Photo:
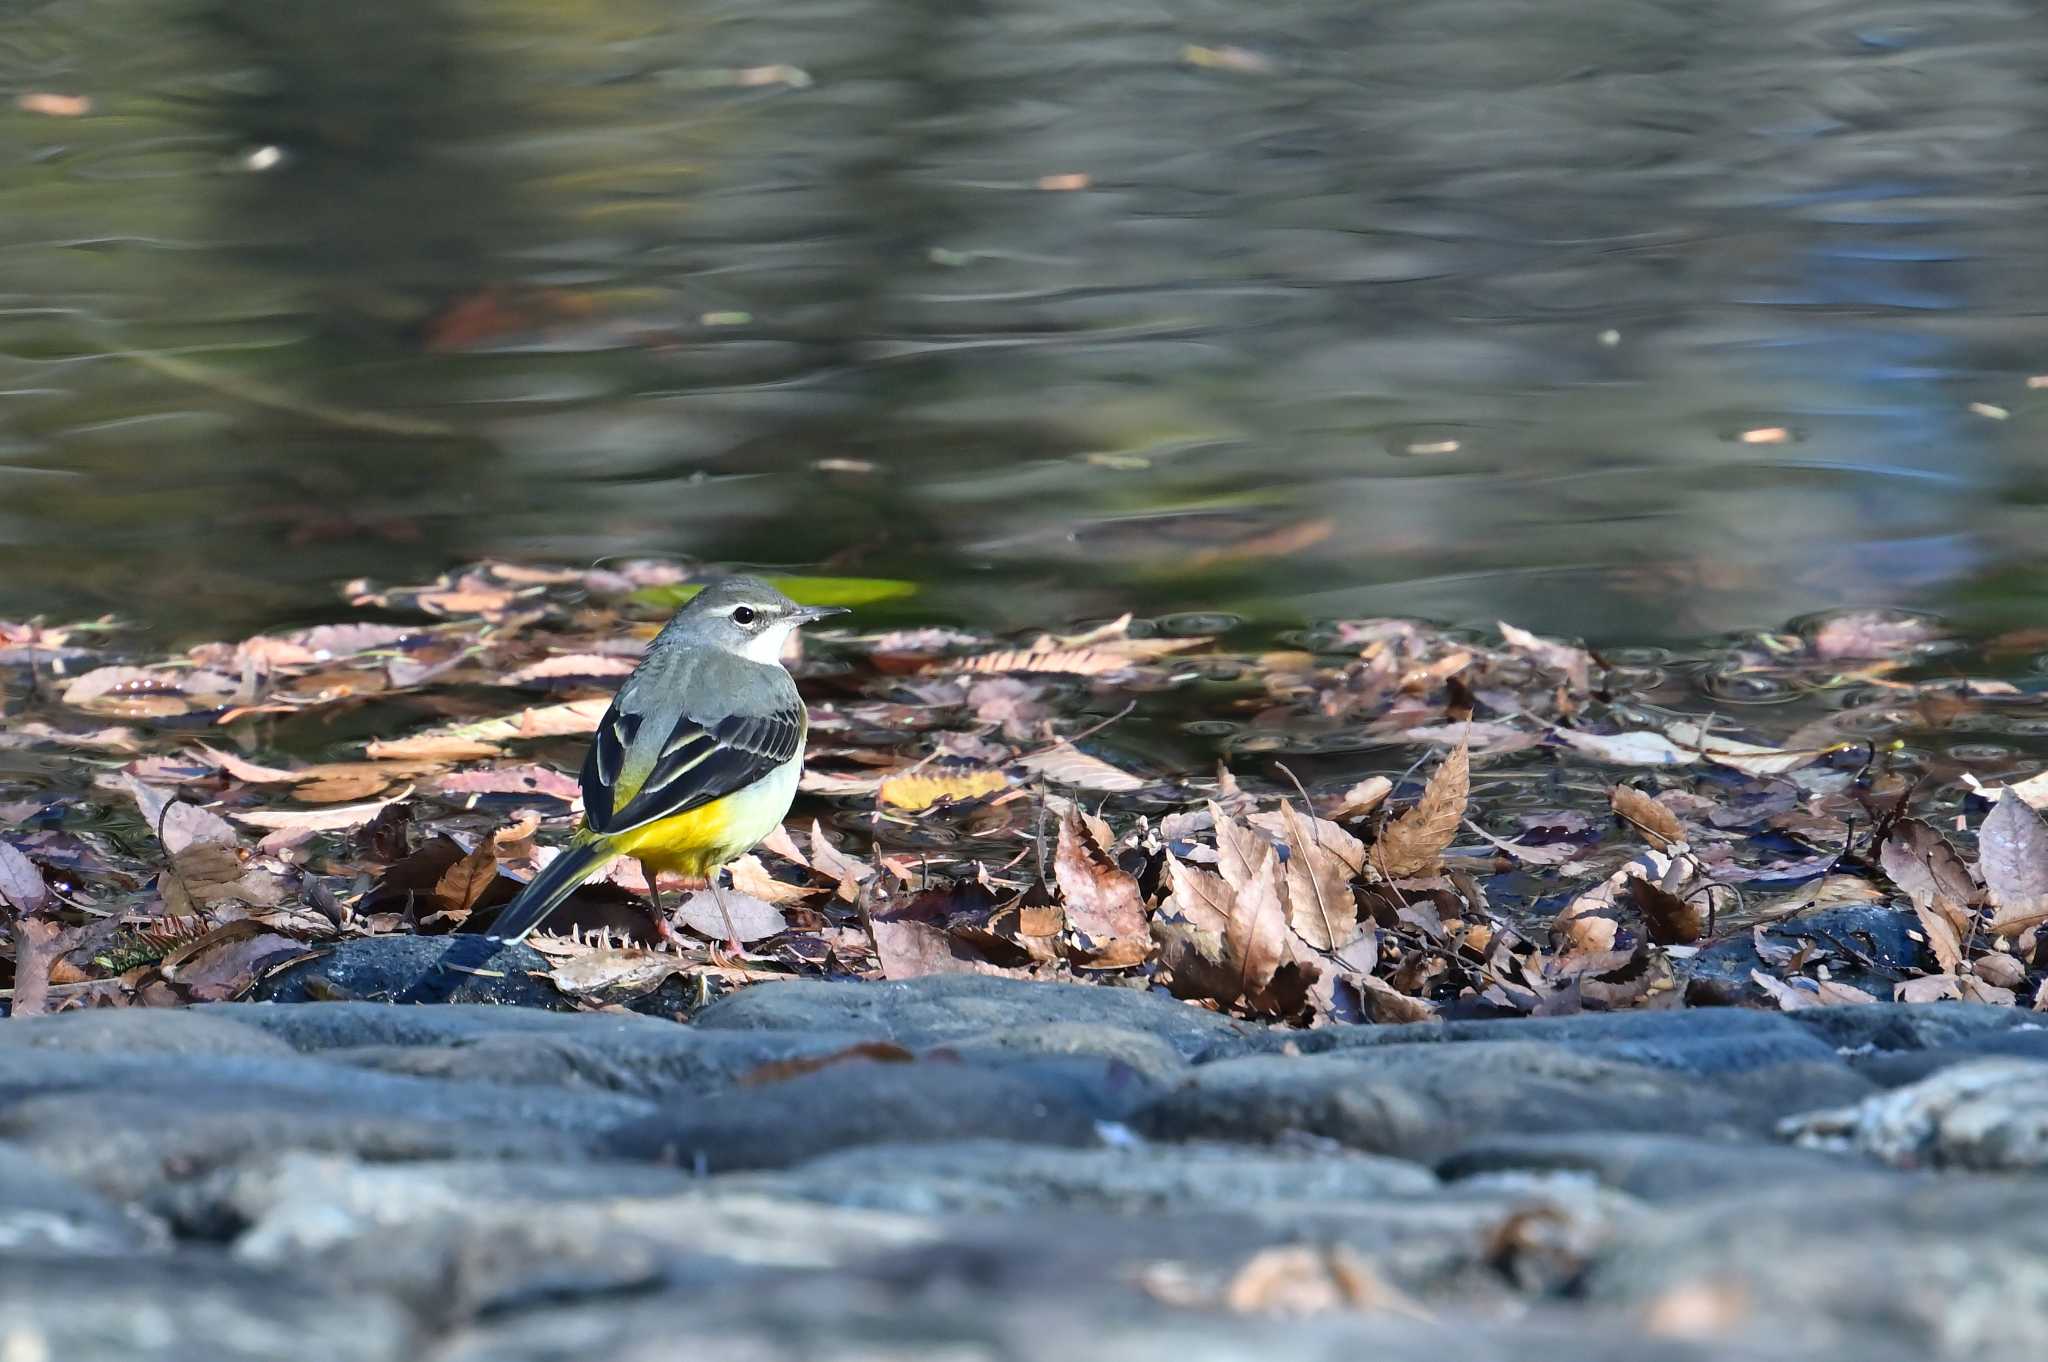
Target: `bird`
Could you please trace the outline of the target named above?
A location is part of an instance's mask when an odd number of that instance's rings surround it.
[[[798,627],[847,611],[839,607],[799,605],[762,579],[734,575],[707,586],[680,608],[649,645],[602,717],[581,769],[582,823],[569,845],[532,878],[487,929],[489,939],[509,943],[523,939],[580,885],[622,856],[639,860],[653,895],[657,926],[667,932],[656,876],[665,870],[718,892],[716,875],[727,862],[746,853],[778,827],[794,799],[803,763],[809,716],[793,679],[780,662],[785,643]]]

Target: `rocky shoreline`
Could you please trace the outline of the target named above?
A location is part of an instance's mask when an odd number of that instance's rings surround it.
[[[2015,1008],[1886,1004],[1798,1011],[1699,1010],[1292,1031],[1238,1021],[1136,990],[944,976],[899,983],[795,982],[754,987],[709,1004],[686,1024],[635,1014],[339,1001],[73,1012],[0,1024],[0,1358],[20,1359],[655,1359],[1221,1359],[1284,1347],[1289,1358],[2036,1358],[2048,1317],[2048,1033]]]

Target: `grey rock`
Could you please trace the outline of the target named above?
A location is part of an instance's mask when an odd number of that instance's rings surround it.
[[[529,1008],[573,1010],[576,1004],[535,973],[546,973],[548,961],[524,944],[507,945],[476,936],[425,937],[395,934],[346,940],[313,958],[290,966],[259,981],[250,996],[253,1001],[287,1003],[353,1001],[510,1005]]]
[[[1122,1062],[1158,1084],[1174,1082],[1188,1069],[1188,1063],[1169,1041],[1153,1033],[1120,1026],[1078,1022],[1055,1022],[993,1029],[946,1042],[943,1048],[966,1057],[1015,1057],[1025,1055],[1088,1055]],[[705,1032],[710,1035],[731,1033]]]
[[[1099,1121],[1119,1119],[1157,1091],[1140,1073],[1114,1061],[1075,1057],[1017,1062],[994,1068],[936,1059],[905,1063],[849,1061],[774,1083],[736,1089],[715,1102],[682,1104],[612,1132],[605,1146],[623,1157],[660,1159],[709,1171],[779,1167],[859,1144],[998,1137],[1065,1145],[1092,1144]]]
[[[160,1251],[169,1239],[161,1222],[118,1206],[57,1173],[15,1145],[0,1142],[0,1255],[31,1250],[51,1254],[110,1254]]]
[[[1914,1181],[1822,1182],[1790,1197],[1779,1187],[1725,1197],[1643,1222],[1615,1239],[1589,1270],[1583,1289],[1590,1304],[1653,1313],[1663,1304],[1722,1302],[1796,1352],[1815,1357],[1862,1357],[1874,1337],[1911,1356],[1960,1362],[2035,1362],[2048,1331],[2048,1182],[1950,1176]]]
[[[1804,1009],[1786,1016],[1840,1052],[1873,1051],[1913,1051],[1944,1048],[2032,1023],[2029,1014],[2014,1008],[1948,1002],[1928,1004],[1882,1002],[1855,1006]]]
[[[1849,1149],[1900,1167],[1949,1167],[1993,1172],[2048,1169],[2048,1062],[2030,1059],[1989,1058],[1946,1067],[1919,1082],[1869,1097],[1855,1105],[1786,1119],[1779,1128],[1782,1135],[1806,1146]]]
[[[874,982],[800,981],[742,990],[709,1005],[693,1019],[697,1026],[709,1029],[768,1029],[843,1032],[890,1040],[914,1048],[953,1043],[994,1031],[1071,1024],[1111,1026],[1155,1035],[1188,1059],[1246,1048],[1262,1028],[1237,1022],[1158,993],[1096,985],[1052,984],[976,975],[936,975],[906,981]]]
[[[53,1050],[0,1049],[0,1139],[13,1139],[44,1163],[110,1196],[137,1199],[159,1186],[256,1154],[291,1148],[359,1152],[380,1158],[420,1158],[466,1152],[488,1156],[577,1157],[604,1130],[653,1112],[653,1103],[617,1094],[563,1091],[499,1084],[446,1082],[373,1072],[303,1057],[182,1057],[170,1064],[155,1057],[77,1056]]]
[[[419,1340],[405,1314],[385,1299],[333,1294],[314,1281],[244,1268],[210,1253],[188,1251],[173,1256],[120,1258],[0,1254],[0,1335],[11,1357],[41,1357],[56,1362],[276,1362],[404,1362],[416,1356]]]
[[[1663,1201],[1726,1196],[1731,1190],[1771,1186],[1798,1188],[1815,1181],[1890,1175],[1871,1162],[1813,1150],[1747,1141],[1711,1140],[1680,1134],[1605,1132],[1551,1135],[1497,1135],[1474,1141],[1438,1163],[1438,1174],[1453,1181],[1517,1172],[1582,1172],[1607,1186],[1647,1200]]]
[[[680,1338],[716,1339],[719,1362],[1174,1362],[1236,1362],[1278,1355],[1292,1362],[1356,1362],[1364,1358],[1427,1358],[1434,1362],[1511,1362],[1515,1359],[1571,1359],[1575,1362],[1793,1362],[1793,1354],[1731,1338],[1702,1343],[1645,1337],[1620,1320],[1588,1323],[1552,1311],[1493,1325],[1466,1319],[1437,1322],[1338,1310],[1305,1316],[1233,1314],[1213,1308],[1175,1309],[1125,1288],[1102,1285],[1074,1296],[994,1290],[956,1269],[923,1286],[899,1282],[794,1280],[759,1284],[743,1300],[673,1293],[508,1317],[458,1335],[431,1362],[581,1362],[595,1356],[618,1362],[669,1362]],[[1879,1343],[1861,1362],[1899,1362],[1900,1356]]]
[[[1859,1098],[1873,1089],[1839,1065],[1782,1064],[1709,1082],[1675,1071],[1541,1043],[1489,1042],[1448,1045],[1393,1045],[1315,1056],[1258,1056],[1203,1065],[1184,1084],[1135,1115],[1135,1126],[1158,1137],[1268,1141],[1296,1132],[1323,1136],[1356,1148],[1413,1158],[1437,1157],[1463,1143],[1491,1135],[1609,1131],[1672,1131],[1731,1137],[1760,1131],[1823,1091]]]
[[[1269,1207],[1344,1207],[1391,1197],[1425,1197],[1440,1190],[1436,1176],[1419,1164],[1344,1151],[1276,1151],[1238,1146],[1191,1144],[1092,1149],[1055,1148],[989,1138],[927,1145],[879,1144],[831,1153],[779,1173],[730,1175],[712,1180],[720,1187],[796,1199],[930,1215],[1067,1208],[1126,1213],[1212,1211],[1256,1212]]]
[[[1786,1063],[1831,1064],[1839,1059],[1833,1047],[1783,1013],[1736,1009],[1677,1009],[1580,1014],[1564,1017],[1458,1021],[1386,1027],[1359,1026],[1332,1028],[1309,1033],[1297,1046],[1305,1053],[1336,1052],[1394,1044],[1481,1042],[1548,1042],[1582,1054],[1603,1056],[1685,1073],[1720,1074],[1753,1070]]]
[[[245,1166],[217,1179],[212,1192],[247,1223],[232,1245],[238,1261],[290,1270],[398,1298],[421,1318],[441,1327],[499,1307],[585,1295],[607,1295],[681,1284],[710,1289],[765,1270],[825,1270],[928,1242],[937,1232],[928,1222],[910,1217],[824,1207],[721,1190],[678,1170],[624,1163],[553,1164],[451,1160],[392,1165],[296,1153]]]
[[[680,1033],[676,1024],[647,1016],[611,1012],[562,1014],[485,1004],[420,1006],[344,1001],[253,1006],[247,1003],[207,1004],[189,1011],[229,1019],[277,1037],[297,1051],[310,1053],[368,1046],[426,1046],[464,1044],[495,1036],[520,1033],[568,1037],[587,1044],[599,1037],[640,1038],[668,1037]]]
[[[0,1049],[60,1050],[80,1055],[288,1055],[291,1047],[245,1022],[246,1009],[211,1011],[196,1009],[107,1008],[10,1020],[0,1031]]]

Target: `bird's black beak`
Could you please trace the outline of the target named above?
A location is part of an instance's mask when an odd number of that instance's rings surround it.
[[[800,624],[808,624],[825,618],[851,613],[848,607],[826,606],[797,606],[789,614]]]

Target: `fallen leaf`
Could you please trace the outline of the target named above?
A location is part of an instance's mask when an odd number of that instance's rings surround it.
[[[1017,765],[1042,776],[1052,784],[1104,793],[1130,793],[1148,788],[1148,782],[1103,760],[1070,745],[1063,745],[1019,758]]]
[[[771,874],[757,855],[750,853],[730,862],[727,868],[735,891],[775,905],[787,905],[800,903],[814,896],[817,889],[784,881]]]
[[[1989,899],[1996,909],[1987,929],[1998,935],[2010,935],[2048,920],[2048,827],[2021,797],[2008,792],[2001,796],[1979,830],[1979,867]]]
[[[849,858],[835,848],[823,833],[820,822],[814,820],[812,824],[810,865],[821,875],[836,882],[837,896],[849,903],[857,901],[860,884],[874,873],[872,867]]]
[[[1113,862],[1075,815],[1061,818],[1054,864],[1055,876],[1063,898],[1077,965],[1099,969],[1118,969],[1140,964],[1150,955],[1151,941],[1146,913],[1137,882]]]
[[[1610,804],[1616,813],[1643,833],[1653,848],[1661,851],[1686,840],[1683,827],[1677,815],[1651,795],[1624,784],[1617,784],[1610,792]]]
[[[1697,903],[1683,898],[1644,878],[1637,876],[1629,878],[1625,887],[1633,904],[1647,922],[1649,940],[1661,945],[1687,945],[1698,941],[1704,933],[1703,915]]]
[[[970,672],[989,673],[1041,673],[1091,676],[1123,671],[1139,664],[1139,660],[1120,653],[1102,649],[1083,647],[1079,648],[1011,649],[945,660],[933,664],[928,670],[940,673]]]
[[[1432,775],[1416,805],[1387,825],[1372,848],[1374,865],[1385,878],[1398,879],[1430,873],[1440,865],[1443,851],[1452,843],[1465,815],[1469,793],[1469,751],[1462,745],[1446,756]]]
[[[961,945],[943,928],[925,921],[877,916],[871,919],[878,960],[885,978],[896,980],[940,974],[998,972],[963,952]]]
[[[1302,816],[1291,804],[1282,803],[1280,813],[1289,850],[1284,883],[1288,921],[1295,932],[1314,950],[1326,952],[1340,950],[1361,933],[1350,883],[1364,868],[1366,853],[1364,845],[1335,824]]]
[[[367,824],[385,809],[410,796],[409,788],[384,799],[349,805],[339,805],[307,810],[231,810],[230,815],[235,821],[269,829],[313,832],[342,830]]]
[[[442,794],[490,795],[535,795],[570,803],[578,801],[581,791],[577,778],[536,763],[511,766],[493,767],[450,773],[433,778],[430,783],[432,789]]]
[[[1755,776],[1779,775],[1809,764],[1823,754],[1820,749],[1784,750],[1708,735],[1702,726],[1694,723],[1678,723],[1667,727],[1666,734],[1677,746],[1696,753],[1707,761]]]
[[[1670,867],[1671,858],[1655,850],[1645,850],[1638,853],[1595,888],[1577,895],[1559,911],[1552,924],[1552,932],[1563,937],[1573,952],[1606,952],[1616,949],[1621,916],[1618,905],[1631,879],[1644,879],[1661,883]]]
[[[0,904],[10,909],[21,919],[39,912],[48,904],[50,896],[46,881],[39,868],[11,843],[0,841]]]
[[[497,845],[493,840],[487,838],[479,841],[476,847],[445,871],[434,884],[431,896],[440,911],[465,916],[483,899],[498,877]]]
[[[240,919],[215,928],[167,953],[157,964],[158,973],[194,1002],[223,1002],[238,999],[263,975],[283,964],[315,954],[303,942],[272,932],[253,919]]]
[[[1342,793],[1329,811],[1329,817],[1334,820],[1352,820],[1363,816],[1381,805],[1392,794],[1393,784],[1387,777],[1378,775],[1365,778]]]
[[[2008,990],[2015,990],[2025,982],[2027,968],[2021,961],[2010,955],[1994,952],[1980,956],[1971,964],[1970,973],[1987,985]]]
[[[564,994],[579,996],[615,990],[636,995],[651,991],[672,975],[687,974],[694,962],[678,954],[639,947],[618,947],[579,953],[551,966],[546,977]]]
[[[13,924],[15,950],[14,961],[14,980],[9,1015],[15,1019],[43,1015],[50,1011],[48,1003],[51,967],[82,935],[80,929],[63,929],[56,923],[40,917],[23,916]]]
[[[944,800],[959,802],[997,792],[1007,787],[1008,779],[1001,771],[983,767],[942,766],[930,767],[921,772],[893,775],[881,779],[877,792],[883,804],[913,812],[926,809]]]
[[[524,684],[532,681],[565,678],[590,678],[623,677],[631,673],[638,664],[638,658],[600,654],[574,654],[553,656],[509,672],[501,679],[508,685]]]
[[[788,924],[781,911],[769,902],[736,890],[722,890],[716,895],[707,890],[690,894],[674,912],[676,920],[707,939],[722,942],[732,939],[747,945],[788,930]]]
[[[1814,1007],[1850,1004],[1873,1003],[1878,1000],[1866,991],[1834,981],[1801,979],[1791,982],[1778,980],[1758,970],[1751,970],[1751,979],[1777,1002],[1781,1010],[1790,1012]]]
[[[373,760],[454,762],[496,756],[502,751],[499,744],[443,733],[416,735],[412,737],[392,740],[376,740],[366,744],[365,755]]]
[[[1699,753],[1682,749],[1662,734],[1646,731],[1604,735],[1569,729],[1556,729],[1551,736],[1561,743],[1597,760],[1619,765],[1662,766],[1691,764],[1699,760]]]
[[[1879,851],[1880,865],[1889,879],[1919,907],[1931,907],[1937,903],[1968,904],[1978,891],[1965,862],[1939,831],[1919,818],[1906,817],[1895,821]]]
[[[1563,674],[1569,687],[1577,693],[1590,689],[1591,656],[1584,649],[1549,641],[1504,622],[1497,622],[1498,629],[1510,650],[1528,657],[1544,668]]]
[[[1298,1316],[1333,1311],[1385,1311],[1424,1320],[1432,1316],[1403,1292],[1387,1283],[1365,1259],[1340,1241],[1327,1246],[1279,1245],[1259,1250],[1234,1272],[1222,1291],[1223,1306],[1234,1312]]]
[[[1947,917],[1930,905],[1923,905],[1915,902],[1914,909],[1929,947],[1936,959],[1941,973],[1952,975],[1958,973],[1963,957],[1962,945],[1954,926]]]
[[[1906,653],[1939,635],[1931,622],[1918,617],[1890,615],[1877,611],[1856,611],[1827,619],[1815,633],[1811,645],[1816,656],[1824,660],[1861,659],[1882,659]]]

